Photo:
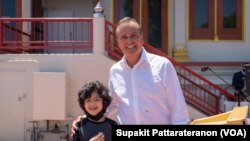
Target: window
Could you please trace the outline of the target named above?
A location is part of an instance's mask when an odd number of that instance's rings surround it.
[[[21,1],[19,0],[0,0],[0,17],[21,17]]]
[[[115,17],[115,23],[116,23],[121,19],[127,16],[129,17],[133,17],[133,1],[131,0],[121,0],[117,1],[118,0],[114,1]]]
[[[189,39],[197,39],[218,40],[216,39],[223,40],[242,40],[242,22],[243,18],[242,9],[242,0],[190,0],[189,3]]]
[[[217,20],[218,28],[218,35],[219,39],[236,39],[241,40],[242,38],[242,0],[218,0],[218,22]]]

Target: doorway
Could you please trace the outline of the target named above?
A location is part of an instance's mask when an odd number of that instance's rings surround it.
[[[25,98],[25,77],[23,72],[0,72],[0,80],[2,80],[0,83],[0,88],[1,92],[0,99],[0,112],[1,116],[0,125],[1,125],[0,132],[0,140],[3,141],[25,141],[25,112],[24,108]],[[14,137],[13,135],[14,132]]]
[[[168,54],[169,42],[169,32],[168,28],[169,24],[168,15],[168,0],[114,0],[114,22],[116,23],[122,18],[128,16],[136,19],[142,26],[144,37],[145,42],[149,43],[149,44],[165,53],[166,54]]]

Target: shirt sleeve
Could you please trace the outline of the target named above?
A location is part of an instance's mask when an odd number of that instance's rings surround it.
[[[180,84],[176,71],[172,64],[170,62],[166,64],[165,65],[165,71],[164,69],[165,75],[163,78],[165,79],[164,82],[164,86],[166,90],[167,98],[167,102],[168,108],[170,112],[170,118],[169,116],[170,122],[170,123],[175,125],[180,124],[187,124],[190,122],[188,113],[187,106],[185,100]]]
[[[111,78],[109,78],[109,92],[112,98],[111,104],[109,105],[106,111],[105,115],[110,118],[115,120],[118,109],[119,102],[119,98],[118,97],[114,91],[113,86],[111,80]]]

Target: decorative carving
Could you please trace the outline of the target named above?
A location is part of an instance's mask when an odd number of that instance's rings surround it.
[[[173,54],[175,60],[181,62],[186,62],[191,60],[188,58],[188,51],[186,47],[181,43],[177,43],[174,49]]]

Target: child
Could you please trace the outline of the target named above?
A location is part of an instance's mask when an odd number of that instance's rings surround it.
[[[79,90],[78,95],[78,101],[80,106],[83,110],[86,115],[86,118],[81,119],[81,121],[77,124],[79,131],[78,129],[76,133],[74,136],[74,141],[87,141],[97,139],[108,141],[111,141],[112,131],[112,125],[116,125],[118,124],[114,121],[104,116],[104,114],[108,106],[110,105],[111,101],[111,97],[108,92],[108,89],[101,84],[100,82],[96,81],[95,82],[91,82],[85,85]]]

